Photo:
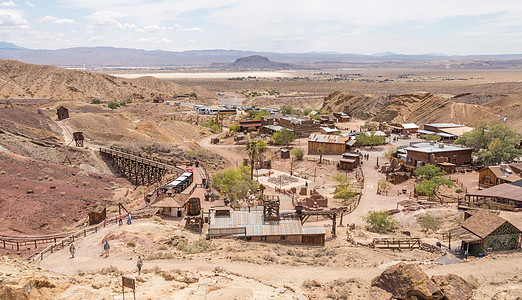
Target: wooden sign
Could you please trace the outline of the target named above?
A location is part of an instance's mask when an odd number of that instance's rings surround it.
[[[122,283],[123,295],[123,299],[125,299],[125,292],[124,288],[126,287],[134,289],[133,290],[133,295],[135,300],[135,279],[130,277],[122,276]]]

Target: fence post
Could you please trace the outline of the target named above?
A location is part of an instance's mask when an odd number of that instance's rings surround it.
[[[16,242],[17,246],[17,251],[19,251],[19,242]]]
[[[35,250],[37,247],[37,240],[34,241],[35,245]]]

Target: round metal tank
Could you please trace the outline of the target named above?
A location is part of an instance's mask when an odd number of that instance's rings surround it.
[[[200,214],[201,210],[201,200],[198,198],[195,197],[193,198],[188,199],[187,204],[187,215],[192,216],[196,216]]]

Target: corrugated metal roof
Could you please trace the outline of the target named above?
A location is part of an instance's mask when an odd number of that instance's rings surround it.
[[[346,159],[344,158],[339,160],[342,162],[353,163],[357,161],[354,159]]]
[[[314,142],[329,143],[340,144],[344,144],[348,139],[347,137],[336,135],[334,135],[320,134],[315,133],[310,135],[309,140],[309,141]]]
[[[229,231],[237,232],[241,228],[245,228],[246,236],[259,236],[282,235],[317,234],[325,234],[324,227],[318,226],[302,226],[300,221],[296,219],[283,219],[276,221],[264,222],[262,207],[255,207],[248,211],[247,209],[235,211],[231,210],[230,212],[230,216],[216,216],[214,211],[211,211],[210,216],[210,220],[209,231],[225,233]]]
[[[404,123],[406,124],[402,124],[402,127],[405,129],[412,129],[419,128],[419,126],[414,123]]]
[[[426,134],[431,135],[437,133],[432,131],[426,130],[418,130],[417,133],[424,134]]]
[[[302,229],[302,233],[305,234],[326,234],[326,230],[325,230],[324,226],[303,226]]]
[[[451,123],[432,123],[430,124],[424,124],[425,126],[429,126],[437,128],[441,128],[458,127],[463,127],[464,125],[457,124]]]

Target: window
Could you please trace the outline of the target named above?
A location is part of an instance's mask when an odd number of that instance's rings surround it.
[[[280,240],[286,240],[286,236],[280,236]]]
[[[266,241],[267,239],[267,237],[265,236],[261,236],[261,241]]]

